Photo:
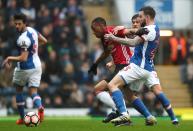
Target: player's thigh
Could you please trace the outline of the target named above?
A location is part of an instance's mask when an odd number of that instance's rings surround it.
[[[28,87],[39,87],[41,79],[42,71],[42,69],[40,68],[34,68],[36,69],[32,69],[28,71],[29,78],[28,81]]]
[[[112,91],[117,88],[123,87],[125,84],[125,83],[121,76],[117,74],[108,84],[108,87],[110,91]]]
[[[26,85],[28,78],[27,74],[25,70],[20,70],[17,68],[15,68],[13,75],[13,80],[12,80],[14,84],[15,85],[19,87],[22,87]]]
[[[149,89],[151,89],[156,85],[160,85],[160,82],[156,72],[154,71],[150,72],[149,73],[149,74],[147,78],[146,85]]]
[[[107,84],[108,84],[106,80],[103,80],[99,82],[95,85],[94,89],[95,87],[95,91],[96,93],[102,91],[103,91],[107,89]]]

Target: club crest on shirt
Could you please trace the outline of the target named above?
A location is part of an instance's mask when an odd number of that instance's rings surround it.
[[[26,41],[22,41],[21,43],[21,47],[27,47],[26,43],[24,42]]]

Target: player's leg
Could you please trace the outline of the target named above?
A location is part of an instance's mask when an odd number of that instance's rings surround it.
[[[37,107],[38,109],[42,107],[42,105],[41,98],[37,92],[37,87],[32,87],[32,85],[29,89],[30,96],[32,97],[33,103],[36,109]]]
[[[175,125],[179,123],[179,122],[175,115],[170,102],[169,100],[165,95],[162,90],[161,86],[158,84],[157,84],[153,86],[152,89],[154,93],[163,106],[166,111],[171,119],[173,124]]]
[[[117,108],[116,110],[116,106],[109,93],[109,92],[104,91],[109,89],[108,88],[107,85],[110,80],[112,80],[113,77],[122,69],[126,66],[128,65],[124,64],[117,64],[116,63],[115,68],[112,74],[108,76],[106,80],[103,80],[96,85],[95,88],[95,92],[98,99],[113,109],[113,110],[112,114],[116,114],[117,117],[118,114],[116,112]]]
[[[145,120],[146,125],[153,125],[157,123],[157,121],[155,117],[150,113],[147,107],[146,107],[141,99],[135,95],[135,93],[128,88],[130,87],[126,87],[124,90],[127,98],[132,105],[138,112],[144,116],[146,121]],[[139,83],[133,82],[132,84],[131,82],[130,88],[137,88],[135,87],[132,86],[139,86],[138,88],[140,88],[141,83]]]
[[[155,72],[150,72],[149,77],[147,79],[147,86],[152,89],[152,90],[165,109],[171,119],[173,124],[177,124],[179,123],[178,120],[175,115],[171,106],[171,104],[169,100],[165,95],[163,92],[162,88],[160,84],[159,79],[157,76],[157,73]]]
[[[23,95],[23,87],[21,86],[16,86],[16,102],[19,115],[20,115],[20,120],[19,118],[16,122],[16,124],[20,125],[24,123],[23,120],[25,114],[24,113],[24,107],[25,103]]]
[[[112,93],[112,97],[115,103],[118,110],[122,115],[118,117],[117,118],[112,120],[112,122],[123,122],[127,120],[130,121],[129,115],[128,115],[124,99],[123,100],[123,95],[121,91],[120,92],[119,87],[123,87],[123,86],[131,83],[140,77],[137,72],[138,72],[135,66],[135,65],[132,64],[130,65],[126,67],[125,66],[123,70],[122,70],[109,82],[108,87],[111,93]]]
[[[28,83],[30,96],[32,97],[33,103],[36,109],[37,107],[38,111],[38,114],[40,118],[41,123],[42,122],[44,118],[44,106],[43,108],[42,103],[40,95],[38,93],[38,88],[40,84],[41,76],[42,72],[41,68],[36,68],[38,69],[33,69],[28,72],[29,76],[29,78]]]
[[[120,114],[116,108],[116,106],[109,93],[110,92],[108,92],[104,90],[108,90],[107,85],[108,83],[107,82],[111,80],[118,72],[126,66],[128,65],[124,64],[117,64],[116,63],[115,68],[113,72],[110,76],[108,76],[106,80],[103,80],[96,85],[95,87],[95,91],[97,98],[105,104],[112,108],[112,112],[107,115],[103,120],[104,123],[110,122],[113,119],[119,116],[120,116]]]
[[[23,122],[24,114],[24,108],[25,102],[23,94],[23,88],[27,81],[26,80],[27,77],[25,71],[20,70],[16,68],[15,69],[13,75],[13,83],[16,88],[16,99],[17,109],[20,116],[20,118],[16,121],[16,125],[17,124],[19,125],[25,123]]]
[[[109,82],[108,87],[109,89],[112,94],[113,101],[115,102],[117,108],[121,114],[127,114],[127,110],[125,104],[125,103],[122,92],[120,92],[122,91],[118,88],[124,86],[125,84],[124,80],[118,75],[117,75]]]
[[[106,105],[112,108],[113,111],[104,118],[102,122],[107,123],[111,121],[113,119],[119,116],[119,114],[116,108],[114,101],[113,101],[111,96],[110,96],[109,92],[105,91],[106,89],[107,91],[107,85],[108,83],[104,80],[100,81],[95,87],[95,92],[97,99],[98,99]]]
[[[132,124],[131,123],[130,117],[127,110],[123,96],[123,95],[120,89],[118,88],[124,86],[125,84],[124,80],[122,79],[120,75],[117,75],[109,82],[108,87],[112,95],[113,100],[115,103],[118,110],[120,114],[120,116],[110,121],[116,125],[114,126],[128,125]]]
[[[29,89],[30,96],[31,96],[33,101],[34,107],[38,109],[38,114],[40,118],[41,123],[42,122],[44,118],[44,107],[42,105],[41,97],[40,96],[37,92],[37,87],[32,87],[32,85]]]
[[[114,101],[113,101],[111,96],[110,96],[109,92],[105,91],[107,89],[107,85],[108,83],[104,80],[103,80],[98,83],[97,84],[95,87],[95,93],[97,98],[106,105],[110,107],[114,110],[116,110],[116,107]]]

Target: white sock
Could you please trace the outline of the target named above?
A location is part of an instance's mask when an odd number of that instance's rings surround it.
[[[96,95],[97,98],[106,105],[110,107],[114,110],[116,110],[116,106],[112,98],[108,92],[104,91],[99,93]]]

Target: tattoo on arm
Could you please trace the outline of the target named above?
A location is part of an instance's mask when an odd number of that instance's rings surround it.
[[[127,38],[125,38],[113,37],[113,41],[119,42],[121,44],[131,46],[136,46],[136,45],[141,43],[142,42],[143,42],[142,38],[141,38],[137,36],[133,39]]]

